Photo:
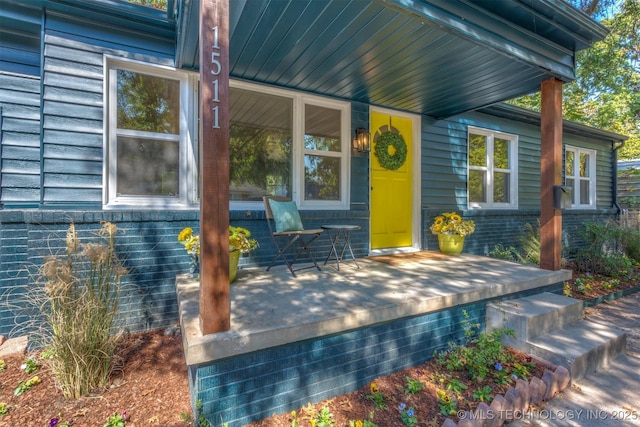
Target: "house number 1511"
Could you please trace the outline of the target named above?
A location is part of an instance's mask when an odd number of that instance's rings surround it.
[[[211,55],[211,67],[210,71],[213,76],[218,76],[222,69],[219,59],[221,55],[219,44],[218,27],[216,26],[212,28],[213,34],[213,41]],[[213,85],[213,96],[212,103],[219,103],[219,82],[217,78],[212,81]],[[213,113],[213,128],[219,129],[219,106],[216,105],[212,107]]]

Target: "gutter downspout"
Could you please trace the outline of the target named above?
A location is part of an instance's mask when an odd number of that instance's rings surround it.
[[[618,146],[615,146],[615,142],[612,143],[613,148],[612,150],[613,154],[612,158],[613,166],[612,170],[613,196],[613,205],[617,211],[617,217],[619,218],[621,214],[622,210],[618,202],[617,191],[618,172],[617,168],[618,154],[618,150],[625,146],[626,140],[622,140]]]

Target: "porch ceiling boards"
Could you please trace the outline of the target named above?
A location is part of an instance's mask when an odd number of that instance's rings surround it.
[[[574,78],[574,52],[604,37],[607,30],[567,4],[554,1],[495,0],[491,2],[476,0],[321,0],[232,0],[230,4],[230,77],[320,94],[442,118],[539,90],[541,82],[553,76],[567,82]],[[179,5],[176,63],[177,67],[198,69],[198,0],[182,0]]]

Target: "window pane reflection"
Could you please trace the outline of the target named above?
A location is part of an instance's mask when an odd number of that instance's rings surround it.
[[[292,197],[291,183],[293,103],[292,99],[235,88],[230,88],[230,95],[230,199],[241,201],[260,201],[265,194]]]
[[[589,155],[584,153],[580,153],[580,177],[588,177],[590,176],[589,165]]]
[[[495,203],[509,203],[510,187],[510,174],[506,173],[496,172],[494,175],[494,193],[493,195]]]
[[[179,81],[126,70],[117,70],[117,128],[124,129],[169,134],[179,134],[180,130],[179,120],[180,102],[180,85]]]
[[[305,155],[305,200],[340,200],[340,158],[309,155]]]
[[[469,170],[469,202],[477,202],[479,203],[486,202],[485,171]]]
[[[586,205],[590,204],[591,200],[590,199],[590,182],[587,180],[581,180],[580,183],[580,204],[586,204]]]
[[[117,194],[131,196],[177,196],[179,187],[179,172],[178,168],[179,162],[179,143],[175,141],[161,141],[148,139],[124,137],[120,136],[117,141]]]
[[[574,152],[570,151],[566,151],[565,166],[565,171],[567,176],[574,176]]]
[[[341,122],[341,112],[338,110],[306,104],[305,107],[305,149],[312,150],[340,152],[341,150],[340,138]]]
[[[494,168],[507,169],[509,168],[509,141],[505,139],[495,138],[494,141]]]
[[[486,136],[480,135],[474,135],[470,135],[469,148],[469,164],[473,166],[487,166],[487,147]]]

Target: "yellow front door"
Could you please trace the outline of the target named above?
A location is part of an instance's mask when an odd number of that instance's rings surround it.
[[[371,159],[371,249],[380,249],[412,246],[412,214],[413,210],[412,199],[412,120],[408,118],[372,112],[370,122],[371,126],[370,130],[372,142]],[[402,151],[402,140],[406,146],[406,158],[400,155]],[[378,148],[382,158],[376,154],[377,143],[381,143]],[[388,131],[397,135],[384,135]]]

